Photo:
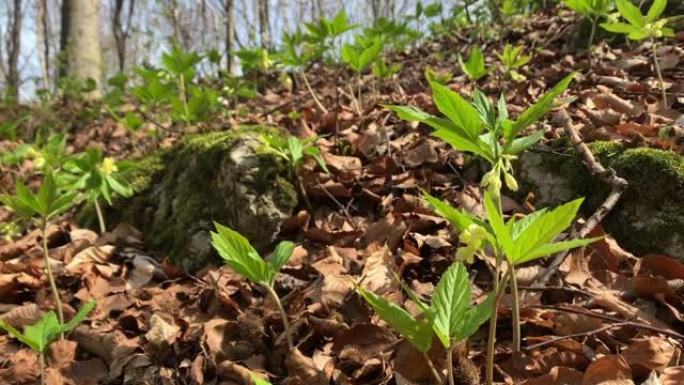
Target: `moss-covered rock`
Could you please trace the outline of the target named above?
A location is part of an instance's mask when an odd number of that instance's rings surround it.
[[[647,148],[625,148],[619,144],[607,142],[595,142],[590,145],[590,149],[601,161],[604,166],[610,166],[629,183],[617,206],[604,221],[604,226],[618,241],[622,246],[638,255],[653,253],[665,253],[684,259],[684,157],[672,152]],[[528,152],[523,155],[517,165],[522,190],[534,192],[538,206],[553,206],[581,196],[587,197],[583,208],[588,215],[601,204],[609,192],[609,187],[591,177],[575,150],[564,152]]]
[[[142,161],[144,171],[133,181],[140,193],[120,204],[118,209],[121,219],[133,224],[144,232],[148,244],[154,248],[166,251],[172,260],[185,269],[192,270],[199,268],[215,257],[210,242],[210,233],[214,221],[230,226],[244,235],[259,249],[268,248],[279,230],[280,222],[289,215],[298,202],[294,187],[285,177],[287,172],[274,155],[260,151],[261,144],[258,138],[259,133],[275,128],[259,127],[245,127],[238,130],[189,136],[177,145]]]

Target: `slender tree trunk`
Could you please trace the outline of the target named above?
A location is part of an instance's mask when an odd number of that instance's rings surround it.
[[[226,56],[226,70],[228,74],[232,74],[235,66],[235,61],[232,53],[235,49],[235,21],[234,4],[234,0],[225,0],[224,6],[225,20],[226,38],[225,42]]]
[[[266,48],[267,49],[271,47],[271,36],[269,14],[269,9],[268,0],[258,0],[258,8],[259,30],[262,48]]]
[[[102,63],[99,34],[100,22],[100,0],[63,0],[62,7],[61,53],[60,74],[82,80],[93,79],[98,85],[102,77]],[[86,96],[92,98],[99,96],[100,92],[96,91]]]
[[[7,78],[6,80],[7,86],[7,96],[14,101],[18,101],[20,82],[20,77],[18,65],[18,61],[21,45],[22,5],[22,0],[13,0],[13,13],[11,22],[10,35],[8,39]]]
[[[126,25],[124,26],[122,19],[125,0],[115,0],[114,12],[112,22],[112,30],[116,47],[119,71],[124,71],[125,67],[126,51],[126,43],[130,33],[133,11],[134,13],[135,0],[129,0],[128,7],[128,11]]]
[[[47,0],[39,0],[38,7],[38,31],[39,39],[42,39],[43,47],[41,54],[41,63],[43,75],[43,86],[45,90],[50,90],[50,78],[51,80],[50,71],[50,35],[48,13]]]

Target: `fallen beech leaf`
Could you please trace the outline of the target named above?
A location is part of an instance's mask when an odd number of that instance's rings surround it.
[[[519,385],[581,385],[583,374],[575,369],[564,367],[553,367],[548,373],[538,377],[532,378],[524,381]]]
[[[661,371],[668,367],[675,354],[675,348],[671,343],[664,339],[659,337],[654,336],[633,341],[622,354],[636,376],[644,376],[653,370]]]
[[[177,339],[180,329],[177,325],[168,322],[156,313],[152,315],[150,322],[150,329],[145,335],[146,339],[155,346],[159,348],[172,345]]]
[[[76,254],[72,259],[65,267],[68,272],[75,274],[83,273],[87,268],[87,264],[104,264],[108,262],[114,251],[115,247],[111,245],[106,245],[102,246],[92,246],[85,249]]]
[[[285,364],[288,369],[289,378],[296,379],[300,384],[323,385],[327,383],[323,372],[318,369],[312,358],[306,356],[301,353],[298,348],[294,348],[288,355],[285,360]]]
[[[49,350],[49,354],[51,365],[57,368],[65,368],[71,365],[75,361],[77,344],[76,342],[63,339],[60,339],[50,344]]]
[[[363,280],[360,285],[365,289],[378,295],[385,296],[400,291],[399,284],[394,276],[394,262],[390,250],[387,246],[380,247],[372,245],[367,250],[370,254],[367,256],[362,273]]]
[[[581,385],[634,385],[631,372],[629,366],[624,358],[619,355],[607,355],[597,359],[588,366],[584,374]]]
[[[0,319],[10,325],[18,329],[22,329],[24,327],[35,323],[43,317],[43,313],[39,307],[35,303],[31,303],[16,307],[5,313],[0,316]]]
[[[684,383],[684,366],[675,366],[677,367],[672,367],[665,369],[660,377],[660,382],[661,380],[662,385],[680,385]]]

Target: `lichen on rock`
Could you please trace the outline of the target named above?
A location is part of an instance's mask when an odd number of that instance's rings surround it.
[[[647,148],[627,148],[616,142],[596,142],[589,145],[592,152],[606,166],[611,167],[629,183],[618,204],[604,221],[604,227],[628,250],[638,255],[653,253],[664,253],[684,259],[684,157],[669,151]],[[601,204],[609,192],[609,187],[590,176],[575,150],[564,152],[538,152],[530,151],[522,155],[516,169],[523,192],[534,192],[536,204],[540,207],[553,206],[581,196],[587,197],[583,209],[589,215]]]
[[[248,126],[235,130],[195,135],[187,137],[174,147],[145,160],[145,170],[137,179],[136,184],[140,192],[132,198],[121,202],[118,207],[121,219],[131,223],[146,233],[146,242],[151,246],[166,251],[173,262],[187,270],[201,268],[215,257],[210,241],[210,231],[214,229],[213,221],[232,227],[247,237],[257,249],[265,249],[272,243],[279,230],[280,222],[289,215],[297,204],[297,195],[291,182],[286,179],[287,171],[274,155],[261,151],[260,133],[278,129],[259,126]]]

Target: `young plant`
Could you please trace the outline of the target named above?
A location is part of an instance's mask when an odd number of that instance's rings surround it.
[[[497,56],[503,65],[506,76],[507,76],[515,81],[522,81],[526,80],[526,77],[518,72],[518,69],[529,63],[533,55],[523,55],[522,52],[524,48],[522,45],[514,47],[510,44],[506,44],[502,52],[497,54]]]
[[[35,222],[41,231],[42,245],[45,267],[54,300],[59,322],[63,324],[62,304],[50,262],[46,230],[48,222],[72,207],[76,193],[72,191],[64,191],[56,184],[52,170],[48,168],[45,172],[42,184],[37,193],[33,193],[28,187],[17,180],[15,187],[15,195],[4,194],[0,195],[0,202],[13,211],[18,216]]]
[[[329,173],[325,162],[320,153],[320,149],[314,145],[315,138],[301,139],[291,135],[267,134],[262,134],[260,138],[264,146],[264,150],[272,153],[283,159],[286,163],[290,171],[292,178],[296,181],[303,199],[308,208],[311,209],[311,205],[309,200],[301,173],[301,169],[305,161],[309,158],[313,158],[326,173]]]
[[[587,46],[587,52],[590,70],[592,67],[592,51],[593,41],[595,36],[596,28],[601,18],[607,16],[611,8],[612,4],[612,0],[563,0],[563,3],[568,7],[586,17],[591,23],[591,28]]]
[[[435,82],[445,86],[448,83],[453,79],[454,75],[451,71],[436,71],[432,68],[427,65],[424,71],[424,75],[426,79],[430,83]]]
[[[674,36],[673,30],[667,26],[668,18],[659,19],[667,6],[667,0],[654,0],[646,15],[643,15],[638,7],[633,4],[628,0],[616,0],[617,8],[620,14],[627,22],[614,22],[602,23],[601,27],[611,32],[626,34],[629,39],[634,40],[650,39],[655,70],[658,77],[662,94],[663,105],[667,108],[667,95],[663,78],[657,56],[657,39],[663,37],[670,37]]]
[[[461,242],[466,243],[464,259],[472,258],[473,254],[481,250],[488,244],[494,251],[497,261],[505,261],[508,266],[508,272],[505,277],[499,279],[500,269],[497,265],[494,294],[496,298],[491,315],[490,331],[488,345],[487,384],[491,384],[493,376],[493,359],[498,300],[505,290],[506,282],[510,281],[513,312],[513,351],[520,351],[520,319],[517,283],[515,273],[515,266],[555,253],[586,245],[601,238],[592,238],[555,242],[556,238],[570,226],[577,214],[583,199],[577,199],[551,210],[545,209],[533,212],[520,220],[513,216],[505,223],[501,209],[500,195],[486,190],[484,202],[488,220],[484,221],[469,213],[454,208],[448,203],[427,194],[423,197],[435,210],[440,215],[449,221],[460,233]]]
[[[339,38],[345,33],[358,27],[358,25],[349,23],[347,12],[341,9],[332,19],[320,18],[317,23],[305,23],[307,31],[306,40],[313,44],[316,48],[316,57],[321,57],[325,59],[329,59],[338,60],[339,58],[335,56],[338,52],[338,46]]]
[[[18,340],[26,345],[38,354],[40,367],[40,384],[44,385],[46,381],[45,370],[45,353],[50,344],[55,341],[58,337],[70,331],[80,324],[96,305],[95,301],[91,300],[82,307],[69,322],[65,323],[59,321],[54,311],[47,312],[37,323],[24,327],[24,333],[22,333],[12,326],[0,319],[0,329],[2,329]]]
[[[346,44],[342,47],[341,54],[342,60],[356,73],[357,93],[355,100],[356,109],[359,115],[362,114],[361,109],[363,104],[362,99],[362,94],[361,73],[370,66],[373,62],[377,61],[382,51],[382,44],[380,40],[376,38],[371,45],[364,47],[350,44]]]
[[[320,110],[326,115],[328,112],[311,86],[306,73],[305,68],[311,61],[315,55],[313,48],[305,40],[305,36],[299,28],[293,33],[285,33],[283,39],[283,48],[276,56],[285,66],[290,68],[301,77],[310,95]]]
[[[76,190],[84,192],[87,202],[94,205],[101,235],[106,231],[106,223],[100,203],[101,198],[111,205],[114,196],[128,197],[133,196],[134,190],[125,178],[128,173],[136,168],[131,162],[118,162],[109,157],[105,157],[101,150],[95,148],[91,148],[65,164],[65,180],[71,183]]]
[[[229,267],[239,274],[264,288],[272,298],[276,304],[280,313],[289,349],[293,350],[294,346],[287,314],[274,287],[276,277],[282,267],[289,261],[294,249],[294,244],[288,241],[280,242],[268,260],[264,260],[245,237],[228,227],[215,223],[217,232],[211,232],[212,245]]]
[[[543,137],[543,131],[537,131],[527,136],[516,137],[554,107],[554,99],[566,90],[573,78],[573,73],[559,82],[533,105],[527,109],[514,121],[509,119],[505,100],[501,96],[496,107],[482,92],[476,91],[474,100],[472,104],[447,87],[436,82],[430,82],[433,93],[433,99],[438,109],[446,118],[434,116],[412,107],[402,106],[390,106],[403,120],[419,121],[435,128],[433,135],[442,139],[457,150],[476,154],[486,160],[492,168],[483,178],[482,185],[495,191],[500,190],[502,174],[507,186],[512,190],[517,190],[517,184],[512,174],[511,160],[515,159],[519,153],[539,142]]]
[[[454,385],[452,353],[457,343],[465,340],[477,331],[481,325],[488,320],[492,311],[493,296],[489,296],[485,301],[478,305],[471,305],[471,290],[467,271],[463,264],[456,262],[447,269],[436,286],[430,306],[421,302],[413,292],[406,288],[409,296],[422,312],[422,317],[416,318],[400,307],[384,298],[357,286],[357,291],[383,320],[394,328],[418,350],[422,353],[428,364],[437,383],[443,383],[442,377],[437,371],[427,353],[432,346],[432,338],[434,332],[447,351],[447,378],[450,385]]]
[[[475,45],[471,50],[468,59],[464,62],[462,57],[459,54],[459,58],[458,58],[461,70],[472,80],[476,81],[485,76],[489,72],[485,65],[485,60],[482,52],[480,48]]]

